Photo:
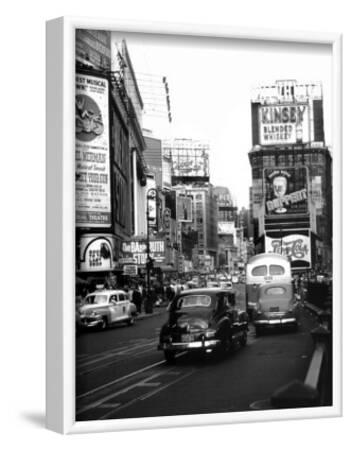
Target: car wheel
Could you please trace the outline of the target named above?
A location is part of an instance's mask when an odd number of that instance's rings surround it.
[[[104,330],[108,328],[108,321],[106,317],[104,317],[101,324],[100,329],[103,330]]]
[[[127,321],[127,325],[130,326],[134,325],[135,321],[135,319],[132,315]]]
[[[174,364],[175,362],[175,352],[173,351],[168,350],[164,350],[164,355],[165,359],[168,364]]]
[[[255,329],[255,333],[256,337],[258,337],[262,335],[262,329],[260,327],[256,326]]]

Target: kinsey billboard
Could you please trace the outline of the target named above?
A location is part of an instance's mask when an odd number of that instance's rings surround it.
[[[299,266],[310,267],[311,263],[311,248],[310,237],[305,235],[297,234],[290,234],[292,235],[285,236],[281,238],[272,238],[265,235],[265,249],[266,253],[274,253],[281,254],[288,257],[291,262],[299,261],[300,262]]]
[[[259,110],[260,138],[260,145],[277,145],[288,144],[305,143],[310,141],[309,122],[309,108],[307,103],[305,104],[298,104],[262,105]]]
[[[117,239],[112,235],[104,235],[104,236],[92,234],[89,234],[81,236],[79,244],[80,254],[80,258],[77,270],[86,272],[105,271],[116,269],[118,265],[117,250]]]
[[[308,213],[308,190],[307,171],[306,167],[298,167],[300,168],[274,169],[264,169],[265,181],[265,201],[266,215],[299,214]]]
[[[126,258],[131,259],[138,265],[145,265],[147,261],[147,244],[146,240],[136,240],[132,241],[126,241],[122,243],[122,253],[124,261]],[[165,244],[164,240],[150,240],[150,256],[157,264],[157,262],[161,263],[165,261]]]
[[[108,83],[106,79],[92,76],[76,74],[76,113],[75,117],[76,153],[76,226],[83,227],[109,227],[111,223],[110,173],[109,152],[108,94]]]

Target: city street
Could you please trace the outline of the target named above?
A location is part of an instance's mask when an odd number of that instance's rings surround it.
[[[304,379],[313,349],[313,345],[310,332],[316,325],[315,319],[302,310],[298,333],[288,331],[270,332],[256,339],[254,329],[251,324],[246,348],[236,348],[224,357],[220,358],[209,355],[202,357],[180,353],[175,364],[170,366],[164,362],[163,353],[157,350],[158,337],[160,329],[168,316],[164,308],[158,308],[152,315],[141,318],[131,328],[121,324],[104,331],[91,331],[78,336],[76,351],[77,356],[76,375],[77,396],[76,400],[77,420],[148,417],[153,416],[174,415],[245,411],[269,407],[267,401],[276,389],[295,379]],[[238,307],[244,307],[244,285],[236,285]]]

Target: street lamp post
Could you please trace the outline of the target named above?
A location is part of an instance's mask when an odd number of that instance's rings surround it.
[[[156,200],[157,192],[155,188],[150,188],[147,192],[146,201],[147,199],[146,212],[147,225],[146,242],[146,248],[147,258],[146,262],[147,288],[147,294],[146,305],[145,309],[147,313],[152,313],[153,309],[150,288],[150,272],[152,261],[150,255],[150,222],[153,218],[150,217],[150,209],[149,200]]]

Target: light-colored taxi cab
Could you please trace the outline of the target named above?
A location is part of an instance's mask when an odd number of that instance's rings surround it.
[[[120,322],[124,322],[129,325],[133,325],[135,320],[136,308],[134,304],[129,299],[127,293],[122,290],[98,290],[87,295],[84,300],[82,305],[79,309],[80,319],[80,326],[84,328],[92,328],[97,327],[104,329],[113,324]]]

